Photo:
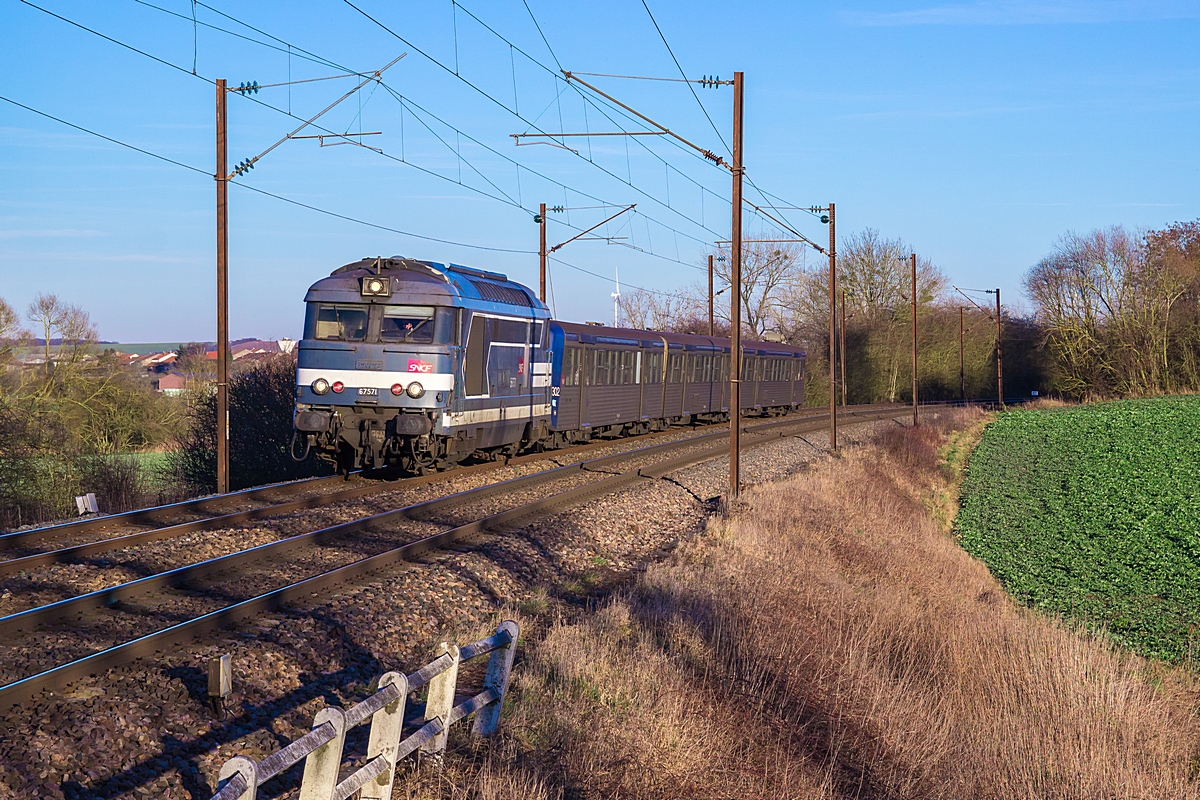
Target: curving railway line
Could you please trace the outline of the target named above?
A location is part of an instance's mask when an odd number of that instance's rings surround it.
[[[617,442],[609,441],[512,459],[506,463],[551,462],[537,471],[304,531],[294,535],[50,601],[0,617],[0,705],[19,703],[97,672],[194,639],[277,608],[354,584],[382,569],[417,560],[435,549],[471,547],[483,538],[698,463],[726,455],[728,428],[709,425],[681,438],[677,429]],[[68,562],[142,543],[335,504],[374,493],[446,482],[472,471],[494,471],[502,465],[488,464],[387,483],[321,479],[255,490],[19,534],[29,541],[60,542],[89,533],[109,533],[103,538],[21,555],[0,563],[0,572]],[[815,412],[744,425],[743,447],[753,447],[825,428],[828,414]],[[909,410],[890,405],[849,408],[842,414],[847,424],[907,414]],[[599,449],[632,444],[633,448],[586,459]],[[126,527],[156,524],[160,526],[131,531]],[[181,515],[210,515],[178,521]],[[236,504],[266,503],[246,508]]]

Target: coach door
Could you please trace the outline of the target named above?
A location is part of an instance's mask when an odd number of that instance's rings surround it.
[[[575,430],[580,427],[581,415],[581,395],[582,351],[580,345],[568,343],[564,346],[557,423],[557,430]]]

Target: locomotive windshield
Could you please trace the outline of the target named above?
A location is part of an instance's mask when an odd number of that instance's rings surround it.
[[[318,308],[315,329],[315,338],[319,339],[353,341],[361,341],[366,338],[368,321],[368,307],[360,305],[330,304],[321,304]]]
[[[428,343],[433,341],[434,333],[434,307],[414,306],[398,306],[390,305],[384,307],[380,324],[380,339],[385,342],[415,342]]]

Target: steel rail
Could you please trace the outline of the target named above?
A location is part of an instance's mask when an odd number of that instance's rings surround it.
[[[725,447],[718,445],[647,467],[637,467],[598,481],[485,517],[319,574],[126,642],[23,678],[0,687],[0,708],[26,701],[43,691],[58,689],[82,678],[192,640],[208,632],[233,625],[243,620],[351,582],[384,568],[467,538],[509,527],[520,520],[542,516],[577,505],[595,497],[619,491],[641,480],[659,478],[671,472],[725,454]],[[861,411],[853,414],[856,423],[898,415],[895,407],[883,410]],[[764,431],[744,443],[747,448],[771,443],[791,434],[781,431],[772,437]],[[800,432],[821,429],[826,422],[818,419],[788,420]],[[655,448],[682,446],[674,442]],[[578,468],[572,465],[558,469]]]
[[[265,485],[220,495],[211,495],[164,505],[95,517],[36,528],[0,533],[0,550],[23,546],[28,542],[47,537],[86,532],[119,524],[153,523],[156,518],[180,512],[217,510],[216,506],[239,500],[270,500],[270,495],[296,488],[319,488],[325,485],[344,482],[346,477],[339,475],[305,479]]]
[[[572,472],[587,471],[661,452],[688,447],[729,436],[727,429],[719,425],[718,430],[670,442],[648,446],[569,464],[415,503],[396,509],[299,534],[72,597],[0,617],[0,637],[11,635],[37,627],[72,620],[91,610],[114,606],[153,589],[186,587],[196,579],[239,568],[265,557],[278,557],[307,546],[324,544],[337,538],[401,519],[421,519],[439,511],[478,501],[499,493],[519,490],[549,482]],[[748,434],[806,423],[810,417],[778,420],[744,428]]]
[[[432,483],[448,482],[459,476],[498,470],[506,466],[550,459],[612,446],[623,441],[644,441],[682,433],[683,429],[677,428],[630,437],[605,440],[434,473],[394,481],[373,483],[256,508],[112,537],[0,561],[0,578],[31,569],[58,563],[69,563],[105,552],[176,537],[203,530],[210,530],[299,511],[327,507],[372,494],[402,490]],[[168,509],[179,509],[194,503],[212,503],[243,496],[258,499],[255,495],[308,483],[302,482],[278,484],[240,492],[101,518],[82,522],[18,532],[7,536],[39,537],[58,532],[76,532],[103,526],[96,524],[104,521],[135,520],[146,514],[161,513]],[[344,482],[341,476],[311,479],[319,484]],[[702,425],[697,428],[719,427],[721,423]],[[812,416],[802,412],[801,417]]]

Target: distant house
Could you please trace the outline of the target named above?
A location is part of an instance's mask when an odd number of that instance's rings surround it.
[[[160,373],[164,373],[169,371],[178,359],[177,353],[173,352],[159,352],[144,356],[136,363],[145,368],[147,372]]]
[[[179,373],[173,372],[168,374],[164,375],[153,382],[155,390],[167,395],[176,396],[182,393],[186,387],[186,380],[184,376]]]
[[[143,357],[139,354],[131,353],[116,352],[114,355],[116,363],[120,366],[131,366],[141,361]]]
[[[285,339],[277,341],[265,340],[246,339],[230,343],[230,351],[231,361],[238,361],[246,359],[253,361],[279,354],[280,353],[292,353],[296,344],[295,340]],[[215,346],[209,346],[213,348],[205,351],[204,358],[209,361],[215,361],[217,357]]]

